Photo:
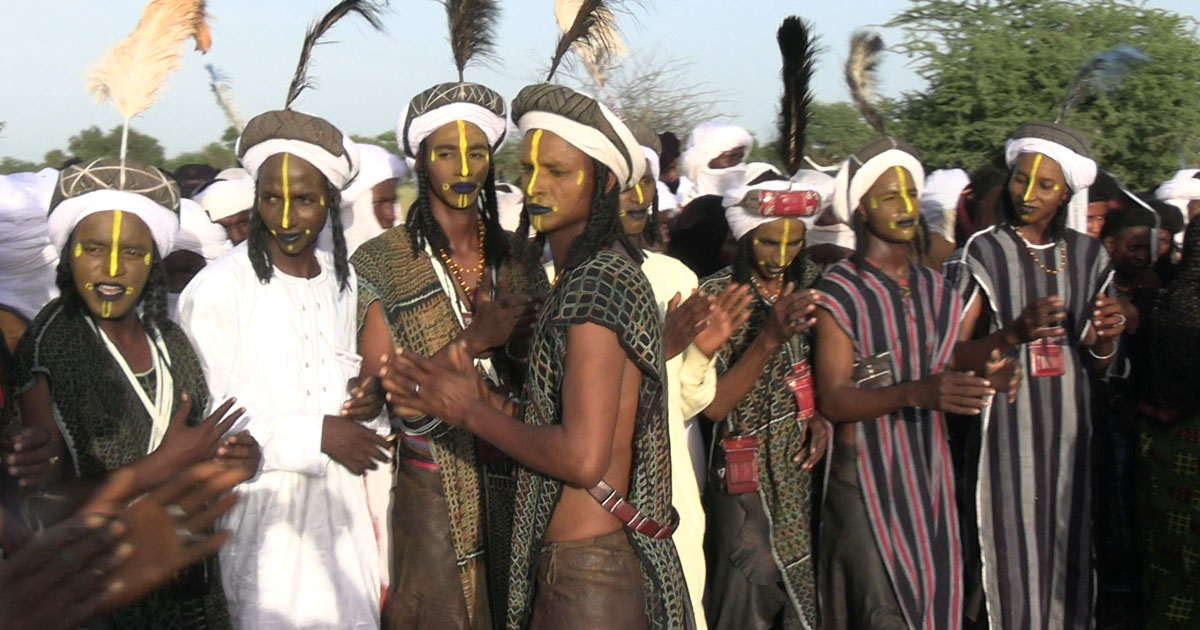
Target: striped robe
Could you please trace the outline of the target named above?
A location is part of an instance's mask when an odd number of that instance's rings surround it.
[[[878,550],[909,628],[958,630],[962,622],[962,562],[952,467],[942,412],[910,406],[875,420],[856,423],[858,477]],[[820,302],[853,342],[856,361],[891,350],[893,375],[897,383],[919,380],[945,370],[958,335],[962,300],[958,291],[947,285],[935,270],[912,264],[908,280],[911,298],[903,299],[897,283],[874,266],[855,257],[835,264],[819,282]]]
[[[1090,495],[1090,382],[1084,363],[1082,341],[1089,327],[1095,295],[1107,289],[1111,275],[1108,256],[1099,242],[1081,233],[1067,230],[1065,262],[1056,243],[1032,250],[1049,270],[1066,266],[1066,270],[1054,276],[1041,268],[1011,226],[999,225],[976,233],[945,265],[946,277],[962,291],[967,304],[976,299],[986,300],[989,335],[1018,318],[1025,307],[1040,298],[1057,294],[1063,298],[1066,312],[1065,371],[1062,376],[1034,378],[1030,375],[1030,357],[1025,345],[1016,349],[1023,376],[1016,404],[999,395],[984,417],[975,496],[985,593],[991,630],[1091,628],[1094,597]]]

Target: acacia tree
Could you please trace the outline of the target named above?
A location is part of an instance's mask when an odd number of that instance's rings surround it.
[[[1148,8],[1119,0],[915,0],[886,25],[903,29],[905,39],[892,49],[907,54],[928,86],[924,90],[905,94],[893,110],[895,131],[920,149],[926,162],[934,167],[959,166],[969,169],[1000,160],[1004,139],[1023,121],[1053,119],[1067,87],[1085,61],[1095,53],[1126,43],[1142,49],[1153,61],[1133,68],[1121,86],[1110,94],[1095,93],[1068,113],[1063,123],[1085,133],[1100,164],[1131,185],[1146,188],[1178,168],[1182,142],[1187,160],[1196,162],[1200,146],[1192,139],[1200,121],[1200,48],[1192,19],[1169,11]]]

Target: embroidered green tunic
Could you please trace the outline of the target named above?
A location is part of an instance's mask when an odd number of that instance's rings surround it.
[[[809,358],[808,333],[794,336],[773,353],[750,392],[725,418],[715,439],[731,436],[757,435],[758,441],[759,497],[770,524],[773,556],[782,575],[789,598],[804,627],[819,627],[814,571],[812,537],[813,492],[811,472],[803,470],[791,460],[802,448],[802,434],[798,421],[796,400],[786,383],[792,372],[792,364]],[[721,375],[733,366],[755,339],[770,316],[771,306],[757,294],[751,318],[736,331],[717,353],[716,370]],[[710,295],[718,295],[732,283],[732,269],[728,267],[701,281],[701,289]],[[815,286],[819,271],[811,261],[804,259],[804,270],[797,291]]]
[[[661,324],[651,286],[636,264],[617,252],[604,250],[563,274],[542,311],[532,339],[525,392],[528,400],[524,421],[538,426],[561,423],[563,410],[561,392],[565,363],[567,328],[573,324],[594,323],[613,330],[627,355],[642,373],[634,437],[629,500],[656,521],[667,522],[671,509],[670,465]],[[511,578],[507,627],[516,630],[526,627],[531,612],[536,568],[535,560],[562,491],[562,481],[525,467],[519,467],[512,544]],[[687,593],[675,547],[669,538],[655,539],[625,530],[631,544],[642,562],[647,617],[655,630],[673,630],[691,625],[686,609]]]
[[[69,453],[76,475],[83,480],[101,480],[108,472],[130,464],[146,456],[153,422],[117,363],[87,321],[84,313],[64,305],[60,297],[45,305],[18,344],[13,381],[18,397],[33,388],[41,377],[50,387],[53,416]],[[111,628],[200,630],[230,627],[217,561],[216,556],[183,572],[191,577],[207,572],[207,583],[194,589],[172,583],[156,591],[138,603],[112,613]],[[170,356],[169,367],[174,384],[173,412],[185,391],[193,400],[187,424],[199,425],[208,406],[208,392],[199,361],[183,331],[170,321],[161,328],[162,339]]]

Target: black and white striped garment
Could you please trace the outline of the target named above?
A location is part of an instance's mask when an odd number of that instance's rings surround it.
[[[1090,499],[1090,382],[1084,363],[1082,342],[1090,326],[1095,296],[1109,287],[1111,275],[1108,255],[1098,241],[1074,230],[1066,230],[1064,257],[1059,242],[1030,246],[1007,224],[977,232],[945,265],[946,278],[961,290],[966,305],[985,299],[988,335],[1016,320],[1027,306],[1047,296],[1060,295],[1065,304],[1064,373],[1060,376],[1032,377],[1028,343],[1016,349],[1023,376],[1016,403],[999,394],[984,416],[974,501],[978,518],[984,588],[991,630],[1091,628],[1094,596]]]
[[[962,624],[963,590],[959,524],[954,495],[954,479],[943,414],[929,409],[911,407],[855,426],[858,452],[857,470],[869,520],[880,554],[909,627],[931,630],[957,630]],[[959,293],[934,270],[912,264],[907,282],[911,296],[904,298],[899,284],[870,263],[856,258],[840,261],[818,283],[821,304],[853,342],[856,361],[890,350],[895,383],[915,381],[942,372],[949,361],[958,335],[962,301]]]

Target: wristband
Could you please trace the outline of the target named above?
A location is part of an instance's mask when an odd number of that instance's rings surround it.
[[[1088,347],[1087,351],[1089,355],[1098,360],[1104,360],[1112,358],[1116,354],[1117,350],[1116,344],[1114,344],[1111,352],[1105,355],[1100,355],[1096,354],[1092,347]]]

